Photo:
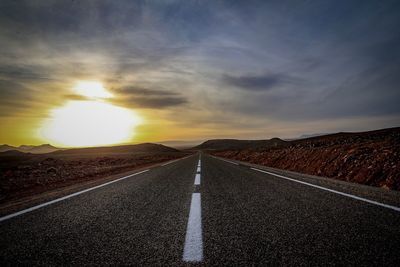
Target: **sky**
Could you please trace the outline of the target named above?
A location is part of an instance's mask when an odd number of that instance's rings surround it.
[[[204,140],[216,138],[261,139],[276,137],[291,138],[305,134],[371,130],[400,126],[400,1],[327,1],[216,1],[167,0],[163,1],[126,1],[1,0],[0,6],[0,142],[13,145],[49,143],[60,146],[80,146],[123,143],[156,142],[167,140]]]

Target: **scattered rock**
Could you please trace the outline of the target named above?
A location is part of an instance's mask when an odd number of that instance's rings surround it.
[[[295,141],[288,146],[266,148],[262,151],[254,149],[215,151],[211,154],[224,157],[272,167],[343,180],[353,182],[397,190],[400,190],[400,145],[400,128],[394,128],[379,131],[351,134],[337,134],[306,139]]]

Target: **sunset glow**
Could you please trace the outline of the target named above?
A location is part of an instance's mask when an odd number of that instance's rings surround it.
[[[224,138],[247,139],[261,139],[277,137],[291,139],[307,135],[344,131],[357,132],[398,126],[400,119],[400,77],[399,72],[400,42],[398,36],[400,25],[399,6],[397,1],[289,1],[168,1],[64,1],[24,1],[2,0],[0,6],[1,55],[0,60],[0,124],[4,130],[0,131],[0,143],[17,146],[26,144],[39,145],[45,143],[64,145],[110,143],[115,144],[116,139],[131,142],[197,141]],[[131,132],[113,133],[108,137],[91,136],[92,132],[100,135],[116,127],[101,125],[87,129],[84,118],[104,115],[105,109],[113,114],[111,123],[119,125],[120,120],[131,120],[127,115],[117,119],[115,114],[133,114],[142,120]],[[70,125],[78,125],[92,137],[72,137],[71,129],[52,129],[51,125],[64,125],[68,120]],[[79,111],[71,111],[71,106],[79,106]]]
[[[51,118],[46,121],[41,131],[44,137],[54,143],[66,146],[87,146],[106,145],[127,142],[134,134],[135,126],[139,124],[141,120],[137,114],[130,110],[114,106],[107,103],[92,101],[69,101],[66,105],[56,109],[51,112]]]
[[[52,110],[48,119],[43,124],[40,130],[40,135],[45,139],[53,143],[64,146],[79,146],[77,147],[87,146],[108,145],[127,142],[131,140],[135,133],[135,127],[143,120],[133,110],[113,105],[104,100],[114,96],[104,88],[101,82],[91,81],[79,81],[73,89],[74,93],[89,99],[87,100],[71,100],[67,102],[62,106]]]
[[[103,85],[99,82],[91,81],[80,81],[82,82],[78,82],[74,88],[74,90],[77,94],[88,97],[97,98],[108,98],[112,97],[112,94],[105,89]]]

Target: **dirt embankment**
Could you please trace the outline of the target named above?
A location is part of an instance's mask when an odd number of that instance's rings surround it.
[[[104,178],[116,174],[129,171],[149,165],[182,157],[188,154],[180,152],[166,153],[141,153],[90,155],[62,155],[50,154],[38,155],[19,153],[9,153],[5,152],[0,157],[0,204],[23,197],[32,196],[55,189],[84,182]]]
[[[214,155],[248,162],[261,165],[331,178],[368,185],[387,188],[388,189],[400,190],[400,128],[395,128],[378,131],[359,133],[342,133],[293,141],[288,145],[284,147],[260,149],[229,150],[212,152]]]

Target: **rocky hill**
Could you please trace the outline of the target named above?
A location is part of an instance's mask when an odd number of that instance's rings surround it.
[[[13,150],[25,153],[29,153],[38,154],[48,153],[60,150],[60,148],[55,147],[49,144],[44,144],[36,146],[32,145],[22,145],[18,147],[11,146],[6,144],[0,146],[0,152],[12,151]]]
[[[12,150],[16,150],[17,148],[12,146],[6,145],[8,144],[2,144],[4,145],[0,145],[0,152],[3,152]]]
[[[279,146],[260,149],[258,148],[234,149],[225,149],[213,152],[214,155],[282,169],[289,170],[348,181],[391,189],[400,190],[400,128],[392,128],[388,129],[358,133],[338,133],[292,141],[287,142],[284,146]]]
[[[274,138],[267,140],[248,140],[226,139],[219,139],[209,140],[191,149],[206,150],[220,150],[241,149],[247,149],[260,150],[269,148],[274,147],[282,147],[287,145],[287,142],[278,138]]]

